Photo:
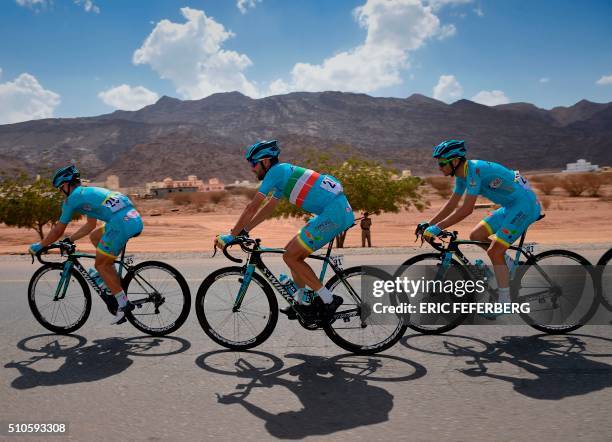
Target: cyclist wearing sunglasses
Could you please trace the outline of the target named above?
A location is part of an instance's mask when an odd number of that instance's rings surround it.
[[[421,233],[425,239],[431,240],[445,230],[469,216],[473,211],[478,195],[482,195],[501,207],[482,220],[471,232],[470,239],[478,241],[486,241],[493,236],[487,251],[493,265],[498,286],[498,302],[510,302],[509,287],[509,270],[512,260],[505,252],[540,215],[540,205],[535,194],[526,179],[522,177],[518,171],[511,170],[497,163],[480,160],[467,160],[465,142],[457,140],[447,140],[433,148],[433,158],[437,160],[440,171],[446,176],[455,176],[454,190],[450,199],[430,221],[421,223],[417,227],[417,233]],[[457,208],[464,192],[466,196],[461,207]]]
[[[221,246],[230,243],[236,235],[247,234],[272,214],[280,198],[285,198],[305,211],[316,215],[287,244],[283,259],[291,271],[294,281],[299,289],[296,299],[302,299],[302,293],[307,285],[317,293],[321,310],[325,317],[330,318],[342,302],[342,298],[333,294],[323,286],[312,269],[305,261],[306,257],[332,240],[355,223],[353,211],[343,191],[341,183],[332,176],[287,163],[279,163],[280,149],[276,140],[256,142],[247,149],[246,158],[250,164],[253,172],[262,183],[258,192],[243,212],[229,235],[219,235],[215,241]],[[291,318],[294,314],[291,308],[280,310]],[[273,196],[262,206],[269,193]]]
[[[118,303],[118,309],[114,314],[111,324],[120,324],[126,321],[125,313],[134,310],[134,305],[130,303],[122,288],[120,279],[114,266],[115,259],[119,255],[129,239],[139,235],[143,229],[143,223],[140,215],[129,198],[121,193],[98,187],[86,187],[81,185],[80,173],[74,165],[69,165],[56,170],[52,178],[53,186],[62,192],[66,197],[63,204],[60,218],[48,234],[45,239],[30,246],[29,251],[34,254],[43,248],[51,244],[62,236],[74,212],[87,216],[87,223],[66,239],[72,242],[89,235],[91,242],[96,248],[95,268]],[[97,228],[97,219],[106,223],[102,227]]]

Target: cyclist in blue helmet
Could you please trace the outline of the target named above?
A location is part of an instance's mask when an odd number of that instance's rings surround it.
[[[498,286],[498,302],[510,302],[509,285],[509,268],[512,264],[512,259],[505,253],[509,246],[534,222],[539,218],[541,211],[539,201],[525,178],[517,171],[509,169],[497,163],[480,160],[468,160],[465,142],[461,140],[447,140],[434,147],[432,157],[437,160],[439,170],[446,176],[454,176],[455,180],[454,190],[450,199],[431,220],[419,224],[416,231],[429,240],[435,237],[445,230],[466,218],[472,213],[478,196],[482,195],[501,207],[482,220],[471,232],[470,239],[480,241],[491,241],[486,251],[493,265]],[[465,192],[466,194],[463,204],[459,207],[460,200]]]
[[[280,149],[276,140],[256,142],[247,149],[246,158],[253,172],[262,183],[257,194],[244,210],[230,234],[217,236],[216,243],[221,246],[230,243],[236,235],[247,234],[272,214],[279,200],[283,198],[316,216],[309,221],[287,245],[283,257],[299,290],[296,298],[300,300],[307,286],[318,294],[314,306],[321,309],[325,317],[331,318],[336,309],[342,304],[342,298],[335,295],[325,288],[312,269],[305,261],[306,257],[332,240],[338,235],[354,224],[354,215],[340,182],[332,176],[287,163],[279,163]],[[295,312],[290,308],[280,310],[291,319],[295,319]],[[263,204],[270,193],[272,198]]]
[[[125,313],[134,309],[133,305],[128,300],[121,286],[120,279],[114,266],[115,259],[120,253],[129,239],[140,234],[143,229],[142,219],[129,198],[121,193],[102,188],[82,186],[78,169],[73,164],[56,170],[52,178],[53,186],[61,191],[66,196],[59,221],[42,241],[32,244],[29,249],[30,253],[35,253],[56,241],[63,235],[67,226],[75,212],[86,215],[87,223],[67,237],[68,241],[73,242],[88,235],[92,243],[96,248],[95,268],[118,303],[118,310],[114,313],[112,324],[125,322]],[[98,219],[104,221],[105,225],[96,229]]]

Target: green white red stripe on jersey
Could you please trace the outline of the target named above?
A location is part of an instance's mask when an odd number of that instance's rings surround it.
[[[301,207],[312,187],[320,176],[320,174],[312,170],[296,166],[283,191],[284,195],[291,203]]]

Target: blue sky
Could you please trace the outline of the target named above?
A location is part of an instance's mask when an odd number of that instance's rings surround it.
[[[583,98],[598,102],[612,102],[612,1],[520,0],[204,0],[182,1],[160,0],[2,0],[0,10],[0,124],[40,118],[87,116],[107,113],[117,109],[138,109],[165,95],[186,99],[199,99],[216,92],[237,90],[255,98],[295,91],[339,90],[402,98],[418,92],[450,103],[462,97],[490,105],[524,100],[545,108],[571,105]]]

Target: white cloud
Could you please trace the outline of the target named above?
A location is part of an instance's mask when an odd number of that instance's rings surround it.
[[[544,78],[540,78],[539,81],[541,83],[547,83],[551,80],[547,77],[542,77]]]
[[[23,73],[13,81],[9,81],[5,83],[0,83],[0,124],[7,124],[20,122],[34,119],[49,118],[53,116],[53,111],[60,103],[60,95],[52,91],[44,89],[35,77],[27,73]]]
[[[26,7],[38,12],[41,9],[45,8],[50,5],[49,4],[49,0],[16,0],[16,2],[19,6]]]
[[[505,96],[504,92],[499,90],[485,91],[484,90],[479,92],[474,96],[470,99],[474,102],[489,106],[492,106],[509,103],[509,99]]]
[[[424,5],[420,0],[367,0],[365,4],[354,10],[354,15],[360,26],[368,30],[364,43],[349,50],[341,52],[324,60],[321,64],[298,63],[292,68],[290,81],[279,79],[272,82],[269,87],[268,94],[282,93],[296,90],[305,91],[337,90],[359,92],[369,92],[385,87],[396,85],[402,83],[401,71],[409,67],[409,53],[422,47],[427,40],[435,37],[444,38],[453,35],[456,31],[453,25],[441,26],[440,20],[432,11],[432,7]]]
[[[85,11],[88,12],[100,13],[100,8],[92,1],[94,0],[74,0],[74,3],[78,5],[83,5]]]
[[[612,84],[612,75],[608,75],[606,76],[602,76],[598,81],[597,79],[596,84],[601,85],[608,85]]]
[[[242,14],[246,14],[248,12],[248,8],[255,8],[257,3],[259,3],[263,0],[237,0],[236,5]]]
[[[159,98],[158,94],[142,86],[132,87],[126,84],[121,85],[98,93],[98,97],[106,104],[117,109],[133,111],[140,109],[145,106],[155,103]]]
[[[20,6],[27,7],[37,12],[41,11],[40,10],[53,5],[53,0],[16,0],[16,3]],[[82,5],[86,12],[100,13],[100,8],[95,4],[93,0],[73,0],[74,4],[78,5]]]
[[[449,103],[455,101],[463,96],[463,88],[454,76],[455,75],[442,75],[439,79],[438,83],[433,89],[433,98]]]
[[[455,6],[468,4],[473,2],[473,0],[425,0],[425,3],[429,5],[434,11],[437,11],[444,7],[448,5]]]
[[[238,91],[252,97],[258,97],[258,92],[255,84],[247,80],[243,71],[252,64],[248,56],[236,52],[222,49],[222,44],[234,34],[212,18],[208,17],[201,11],[186,7],[181,9],[182,16],[186,19],[186,23],[175,23],[164,19],[158,23],[140,48],[133,53],[133,64],[147,64],[163,78],[171,80],[183,98],[198,99],[217,92]]]
[[[478,7],[474,9],[475,14],[480,17],[483,17],[484,15],[484,13],[481,6],[478,6]]]
[[[444,39],[455,35],[456,33],[456,27],[452,24],[448,25],[446,25],[441,27],[438,37],[439,41]]]

